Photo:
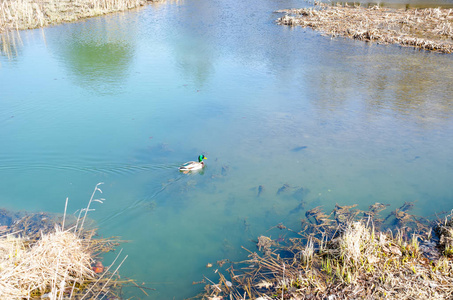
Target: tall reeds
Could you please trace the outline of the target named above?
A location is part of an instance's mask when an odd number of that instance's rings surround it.
[[[75,1],[67,0],[50,0],[46,1],[38,0],[0,0],[0,33],[7,30],[16,30],[31,29],[64,22],[72,22],[84,18],[107,14],[108,13],[123,11],[145,5],[149,1],[145,0],[79,0]]]

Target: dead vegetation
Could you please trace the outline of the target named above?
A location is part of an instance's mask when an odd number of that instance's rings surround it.
[[[251,251],[244,248],[249,254],[247,260],[229,265],[225,275],[218,271],[219,277],[217,284],[205,277],[210,282],[205,287],[205,292],[195,298],[210,299],[448,299],[453,298],[453,262],[451,258],[453,222],[450,214],[442,221],[433,222],[408,214],[413,204],[407,203],[384,218],[379,218],[379,213],[387,206],[376,202],[366,211],[355,210],[353,206],[337,206],[329,215],[325,214],[319,207],[306,212],[306,218],[302,220],[302,230],[295,232],[281,224],[274,228],[290,232],[295,236],[282,242],[263,236],[258,238],[257,251]],[[440,235],[433,237],[431,233],[433,226]]]
[[[32,29],[65,22],[71,22],[86,18],[102,15],[109,13],[123,11],[145,5],[150,0],[55,0],[0,0],[0,32],[10,30],[15,30]]]
[[[453,210],[452,213],[449,217],[445,218],[443,222],[439,222],[434,228],[434,230],[438,235],[440,238],[439,242],[439,246],[444,255],[449,257],[452,258],[453,256]]]
[[[66,216],[66,209],[63,219],[58,220],[45,213],[17,213],[13,214],[5,210],[0,210],[0,294],[2,299],[100,299],[106,297],[110,299],[120,299],[122,286],[128,283],[135,283],[130,280],[122,280],[118,275],[118,269],[127,257],[123,258],[121,262],[118,261],[121,251],[113,262],[109,265],[104,267],[102,260],[102,254],[112,251],[119,243],[118,239],[95,238],[96,229],[86,229],[88,220],[86,214],[90,209],[91,202],[102,202],[104,199],[94,199],[95,194],[101,191],[98,183],[86,209],[81,210],[71,223]]]
[[[331,36],[342,36],[360,40],[385,44],[394,44],[450,54],[453,50],[453,9],[432,8],[418,9],[395,9],[376,6],[369,8],[362,7],[358,5],[351,6],[338,4],[334,6],[323,3],[315,2],[315,8],[278,10],[286,15],[277,20],[278,24],[283,25],[309,27]]]

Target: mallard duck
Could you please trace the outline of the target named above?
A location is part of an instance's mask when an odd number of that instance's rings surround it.
[[[199,155],[198,158],[198,162],[194,161],[190,161],[185,163],[181,166],[180,165],[179,170],[186,173],[186,172],[200,170],[205,166],[203,160],[204,159],[208,159],[203,155]]]

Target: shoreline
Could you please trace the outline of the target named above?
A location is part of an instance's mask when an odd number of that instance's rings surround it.
[[[104,259],[104,254],[108,252],[114,252],[121,241],[117,238],[103,238],[97,237],[97,228],[91,226],[92,220],[87,220],[85,229],[71,215],[63,219],[57,215],[44,212],[31,213],[27,212],[16,212],[0,209],[0,279],[3,283],[0,287],[0,295],[8,299],[80,299],[84,298],[99,299],[105,294],[114,299],[121,299],[122,287],[133,284],[133,280],[123,279],[119,276],[117,267],[115,263],[107,264]]]
[[[453,9],[440,8],[406,9],[395,9],[377,6],[366,8],[359,5],[350,6],[346,4],[331,5],[315,1],[315,7],[310,8],[277,10],[278,13],[285,13],[285,15],[275,21],[280,25],[308,27],[321,33],[333,37],[338,36],[381,44],[392,44],[443,53],[453,53]]]
[[[104,255],[109,252],[115,252],[116,248],[122,241],[117,237],[104,238],[97,236],[97,229],[94,220],[87,218],[87,214],[93,202],[102,203],[103,199],[94,199],[95,195],[102,192],[98,183],[95,188],[86,208],[77,210],[73,215],[67,215],[67,198],[63,216],[42,212],[33,213],[25,212],[15,212],[0,208],[0,291],[1,299],[98,299],[123,299],[122,287],[133,286],[138,288],[147,296],[145,289],[154,290],[143,286],[138,286],[133,279],[123,278],[119,275],[118,271],[128,256],[121,259],[122,248],[111,263],[106,264]]]
[[[453,8],[412,8],[408,6],[404,8],[395,8],[376,6],[364,7],[355,4],[339,3],[332,5],[320,2],[314,2],[314,7],[299,9],[282,9],[275,12],[286,14],[275,21],[280,25],[308,27],[325,35],[333,37],[343,37],[381,44],[393,44],[441,53],[453,53]],[[15,31],[40,28],[65,23],[73,22],[93,17],[139,8],[148,4],[163,1],[161,0],[105,0],[100,1],[92,0],[50,0],[46,1],[38,0],[14,0],[0,2],[0,34],[11,31]]]
[[[414,204],[409,202],[385,216],[379,214],[389,205],[378,203],[370,206],[368,211],[353,209],[357,205],[347,206],[337,206],[328,215],[319,207],[307,211],[299,229],[293,230],[281,223],[269,229],[268,236],[261,235],[257,238],[255,250],[243,248],[248,256],[242,261],[236,262],[225,259],[218,261],[214,272],[203,276],[202,280],[193,284],[204,284],[204,292],[190,299],[209,299],[213,300],[230,299],[238,300],[247,299],[357,299],[451,299],[453,293],[453,212],[441,219],[432,221],[409,213]],[[271,239],[271,229],[277,238]],[[208,263],[207,268],[214,266]]]
[[[50,0],[46,1],[34,0],[13,0],[11,1],[4,1],[0,2],[0,34],[13,30],[23,30],[40,28],[57,24],[73,22],[89,18],[132,9],[142,7],[149,3],[158,2],[160,0],[104,0],[100,1],[92,0]]]

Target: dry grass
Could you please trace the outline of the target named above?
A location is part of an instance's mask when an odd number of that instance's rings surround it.
[[[278,24],[284,25],[308,27],[332,36],[340,36],[386,44],[396,44],[445,53],[451,53],[453,49],[453,9],[434,8],[402,10],[379,7],[366,8],[358,6],[332,6],[321,3],[315,3],[315,8],[279,10],[287,14],[277,20]]]
[[[74,232],[62,231],[58,226],[54,233],[43,235],[41,239],[31,247],[26,245],[26,241],[22,238],[14,238],[8,237],[1,240],[0,245],[1,249],[0,266],[0,289],[2,296],[8,299],[21,299],[36,295],[42,295],[49,293],[49,298],[54,299],[64,294],[65,290],[76,284],[81,285],[86,280],[95,280],[95,274],[91,269],[92,259],[90,253],[90,245],[89,240],[80,239]]]
[[[59,23],[76,21],[80,19],[103,15],[109,13],[123,11],[145,5],[149,1],[145,0],[45,0],[0,0],[0,32],[10,30],[15,30],[32,29]]]
[[[121,281],[116,274],[124,259],[113,271],[113,267],[120,254],[110,266],[100,269],[92,268],[95,262],[99,263],[101,254],[113,250],[118,243],[116,239],[94,239],[95,230],[88,230],[83,227],[87,220],[86,214],[93,202],[103,202],[102,198],[94,199],[96,193],[101,193],[98,183],[95,189],[87,207],[79,212],[79,217],[65,229],[66,211],[62,222],[57,222],[45,214],[41,213],[11,217],[2,210],[2,219],[10,219],[10,226],[0,225],[0,299],[99,299],[105,296],[117,298],[121,291],[121,284],[132,281]]]
[[[230,280],[220,273],[218,284],[211,283],[205,286],[205,292],[198,297],[205,299],[367,299],[453,299],[453,261],[438,251],[429,229],[432,223],[410,215],[406,212],[412,207],[412,203],[407,203],[384,219],[379,219],[378,212],[386,207],[381,204],[374,204],[367,212],[352,211],[350,207],[337,206],[331,214],[326,215],[318,208],[308,211],[302,223],[303,231],[295,232],[282,225],[277,227],[297,235],[283,244],[262,235],[258,240],[259,252],[249,251],[249,260],[231,264],[227,270]],[[446,227],[441,230],[449,236],[453,221],[449,217],[438,225]],[[395,224],[399,225],[394,234],[387,227]],[[447,240],[440,235],[438,240]]]

